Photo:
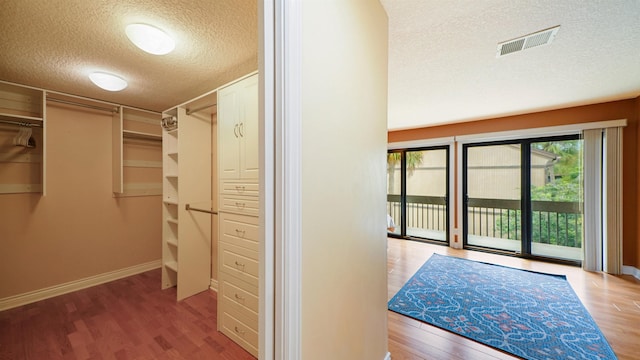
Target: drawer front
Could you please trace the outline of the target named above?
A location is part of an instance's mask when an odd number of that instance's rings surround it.
[[[258,252],[259,250],[259,244],[258,240],[259,236],[258,221],[257,217],[239,215],[228,213],[221,213],[220,220],[221,241],[223,241]]]
[[[257,216],[259,212],[259,202],[257,198],[251,197],[247,197],[226,195],[222,195],[220,202],[220,211],[226,211],[241,214],[252,215]]]
[[[220,320],[221,322],[221,331],[253,355],[257,357],[258,355],[258,336],[257,327],[253,328],[248,324],[246,324],[241,321],[230,312],[223,312]]]
[[[229,307],[225,306],[224,309],[234,308],[239,312],[252,316],[251,319],[255,316],[255,320],[258,321],[258,309],[259,305],[258,296],[258,288],[243,283],[227,275],[222,282],[222,300],[225,305],[229,305]]]
[[[220,192],[223,194],[234,195],[249,196],[258,197],[259,193],[259,184],[254,182],[236,182],[227,180],[222,182],[220,186]]]
[[[236,246],[223,242],[219,243],[219,250],[220,270],[224,272],[232,275],[249,284],[257,287],[259,274],[258,257],[259,256],[258,252]]]

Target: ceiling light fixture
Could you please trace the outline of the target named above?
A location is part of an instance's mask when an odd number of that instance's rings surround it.
[[[126,27],[126,35],[137,47],[149,53],[156,55],[164,55],[174,50],[175,46],[175,41],[166,33],[158,28],[150,25],[137,23],[138,24],[131,24]]]
[[[94,72],[89,75],[90,80],[96,85],[101,88],[105,90],[112,91],[118,91],[122,90],[128,86],[128,82],[119,76],[103,72]]]

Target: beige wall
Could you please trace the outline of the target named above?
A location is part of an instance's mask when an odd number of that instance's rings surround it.
[[[345,360],[383,360],[387,352],[387,309],[385,202],[386,183],[387,43],[387,17],[378,1],[359,0],[305,1],[302,5],[302,165],[302,222],[301,295],[302,321],[301,358],[307,360],[322,359]]]
[[[640,174],[640,168],[637,163],[640,150],[637,143],[640,136],[638,124],[640,120],[640,98],[631,99],[548,111],[512,116],[415,129],[389,132],[388,137],[389,142],[396,142],[484,133],[562,125],[611,120],[628,119],[627,127],[623,131],[623,231],[624,235],[623,246],[623,264],[640,268],[640,240],[638,236],[638,227],[640,216],[637,206],[640,196],[637,179]],[[460,219],[454,219],[457,223]]]
[[[0,236],[2,247],[0,254],[0,299],[153,261],[160,259],[161,219],[161,196],[118,198],[112,197],[111,170],[111,115],[107,113],[57,105],[47,106],[47,194],[44,198],[37,194],[18,194],[0,195]]]

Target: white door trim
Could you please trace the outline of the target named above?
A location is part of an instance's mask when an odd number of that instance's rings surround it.
[[[263,277],[260,296],[262,306],[260,310],[260,359],[297,360],[301,358],[301,226],[302,222],[301,203],[301,56],[302,49],[301,30],[302,13],[300,0],[264,0],[262,17],[263,42],[260,52],[264,58],[260,64],[261,79],[265,79],[262,85],[264,110],[262,130],[263,156],[261,167],[261,195],[261,216],[264,233],[261,267]]]

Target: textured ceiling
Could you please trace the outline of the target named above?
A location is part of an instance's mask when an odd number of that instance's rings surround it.
[[[22,0],[18,1],[2,1],[0,16],[0,79],[21,84],[157,111],[162,111],[200,95],[240,76],[257,69],[257,0]],[[161,28],[176,39],[176,49],[168,55],[156,56],[143,52],[129,41],[124,30],[126,25],[139,22],[147,23]],[[108,92],[94,86],[87,77],[89,73],[98,70],[117,74],[128,80],[129,86],[121,92]]]
[[[640,95],[640,0],[545,0],[541,1],[519,0],[470,0],[458,1],[436,0],[380,0],[389,15],[389,129],[396,129],[480,119],[629,98]],[[557,37],[551,44],[496,58],[496,51],[498,43],[552,27],[561,24]]]

